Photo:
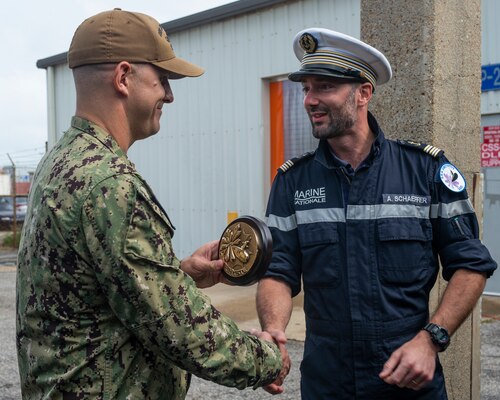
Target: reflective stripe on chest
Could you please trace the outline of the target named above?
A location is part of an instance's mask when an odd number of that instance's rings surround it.
[[[272,214],[268,215],[267,222],[268,226],[284,231],[289,231],[297,228],[298,225],[322,222],[344,223],[349,220],[375,220],[389,218],[416,218],[420,219],[443,218],[449,218],[460,215],[474,212],[470,199],[456,201],[451,203],[443,203],[423,205],[404,204],[348,205],[347,212],[342,208],[317,208],[306,210],[297,210],[294,214],[283,217]]]

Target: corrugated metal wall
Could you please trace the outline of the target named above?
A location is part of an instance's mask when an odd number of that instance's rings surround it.
[[[267,83],[297,69],[298,63],[292,51],[292,39],[299,30],[312,26],[328,27],[359,38],[360,4],[358,0],[302,0],[283,4],[183,31],[170,35],[176,53],[181,57],[205,67],[207,72],[200,78],[188,78],[171,82],[175,99],[173,104],[164,106],[160,132],[152,138],[134,144],[128,155],[152,187],[177,229],[174,239],[174,247],[179,257],[184,257],[209,240],[218,239],[227,223],[227,213],[231,211],[263,218],[270,186],[269,177],[269,121]],[[67,128],[75,107],[74,89],[70,72],[65,65],[55,69],[56,101],[55,129],[58,135]]]
[[[66,64],[49,67],[53,68],[54,84],[54,91],[55,93],[52,111],[51,109],[50,100],[49,101],[49,114],[53,111],[54,125],[57,138],[61,137],[64,131],[66,131],[69,127],[71,117],[74,113],[76,108],[76,92],[72,74],[70,69],[69,69]],[[54,143],[49,142],[51,148]]]
[[[500,18],[500,2],[497,0],[482,0],[482,65],[495,64],[500,64],[500,26],[498,22]],[[500,91],[493,91],[483,92],[481,96],[481,115],[500,113]]]

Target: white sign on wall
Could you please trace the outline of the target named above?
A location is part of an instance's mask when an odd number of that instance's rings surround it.
[[[0,174],[0,195],[10,195],[11,193],[11,182],[10,175],[2,174]]]
[[[481,145],[481,167],[500,167],[500,126],[483,126],[483,142]]]

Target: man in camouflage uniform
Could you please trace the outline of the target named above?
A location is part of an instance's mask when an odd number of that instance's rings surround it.
[[[220,384],[240,388],[266,386],[268,391],[278,394],[282,389],[276,380],[282,368],[281,352],[265,332],[259,338],[244,333],[229,319],[216,310],[198,289],[222,281],[222,261],[217,260],[217,242],[210,242],[182,261],[177,260],[171,245],[172,224],[151,190],[125,154],[135,140],[143,139],[158,132],[162,105],[174,101],[168,79],[202,75],[202,69],[175,56],[165,32],[157,21],[145,15],[116,9],[87,19],[76,31],[68,55],[69,66],[73,69],[77,94],[77,109],[70,128],[39,165],[30,194],[30,204],[20,244],[17,284],[17,344],[23,399],[183,399],[188,389],[191,373]]]

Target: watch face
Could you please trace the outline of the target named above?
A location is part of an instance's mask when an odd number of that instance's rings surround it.
[[[438,325],[430,323],[423,328],[429,333],[433,342],[440,347],[440,351],[444,351],[448,347],[450,340],[449,334],[446,329]]]
[[[437,331],[435,334],[436,340],[441,343],[445,343],[448,342],[449,338],[448,334],[441,328],[437,330]]]

